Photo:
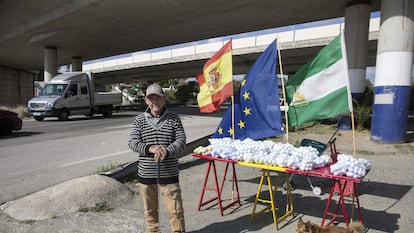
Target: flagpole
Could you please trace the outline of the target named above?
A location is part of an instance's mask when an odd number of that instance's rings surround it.
[[[353,143],[353,147],[354,157],[356,157],[356,145],[355,130],[354,112],[352,110],[351,113],[351,117],[352,131]]]
[[[234,126],[235,128],[234,119],[235,121],[234,117],[235,119],[234,114],[234,97],[232,94],[231,98],[232,106],[231,105],[232,111],[232,117],[231,122],[233,123],[231,123],[233,131],[232,138],[234,141],[235,139],[235,130]]]
[[[286,97],[285,88],[283,71],[281,57],[279,45],[279,43],[276,43],[277,45],[278,56],[279,62],[279,66],[281,77],[282,86],[283,100],[284,109],[285,119],[285,123],[286,139],[286,143],[289,142],[289,138],[288,133],[289,133],[288,120],[288,115],[287,108]],[[278,35],[276,39],[278,41]]]
[[[349,77],[346,79],[347,85],[348,101],[349,109],[351,110],[351,114],[352,134],[354,158],[356,155],[356,145],[355,128],[354,113],[353,109],[353,105],[352,94],[350,93],[349,72],[347,60],[347,55],[345,38],[343,30],[341,33],[341,50],[343,55],[345,67],[346,76]]]
[[[231,105],[232,109],[232,128],[233,130],[232,139],[235,140],[235,132],[234,115],[234,95],[232,95],[231,97],[232,107]],[[233,203],[234,200],[234,175],[233,173],[232,184],[232,192],[231,199]],[[234,174],[234,169],[233,172]]]

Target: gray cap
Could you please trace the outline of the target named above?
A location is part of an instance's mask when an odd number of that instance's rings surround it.
[[[154,83],[147,87],[146,92],[146,97],[147,97],[152,94],[154,94],[160,96],[164,96],[163,90],[162,90],[161,86],[158,86],[160,85]]]

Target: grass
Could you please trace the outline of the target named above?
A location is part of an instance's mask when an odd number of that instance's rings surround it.
[[[375,155],[375,152],[363,150],[358,150],[355,152],[359,155]]]
[[[133,186],[137,185],[139,183],[138,180],[139,179],[129,178],[127,177],[123,179],[122,178],[121,182],[128,185]]]
[[[83,207],[79,208],[78,212],[108,212],[113,210],[115,208],[113,208],[106,202],[95,203],[95,207]]]
[[[121,166],[121,164],[117,162],[108,162],[110,163],[104,166],[99,167],[96,173],[97,174],[113,170]]]
[[[32,219],[28,219],[30,220],[23,220],[19,222],[25,224],[30,224],[31,225],[35,223],[36,221]]]
[[[139,182],[136,174],[132,174],[121,178],[119,181],[128,187],[134,194],[138,194],[138,190],[137,187]]]
[[[18,105],[20,106],[10,107],[4,106],[0,106],[0,109],[11,111],[17,113],[19,118],[22,119],[30,117],[28,116],[27,107],[22,105]]]
[[[395,144],[394,147],[395,148],[399,150],[400,152],[407,153],[413,153],[414,149],[414,145],[412,144]]]

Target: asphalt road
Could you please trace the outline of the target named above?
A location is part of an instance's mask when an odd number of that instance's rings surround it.
[[[13,199],[63,181],[89,174],[94,173],[100,165],[106,165],[109,161],[134,160],[135,156],[129,152],[126,143],[130,123],[136,112],[117,113],[112,119],[74,119],[68,122],[59,122],[53,119],[43,122],[25,121],[23,130],[12,137],[0,139],[0,196],[2,200]],[[316,223],[320,223],[329,192],[330,180],[313,178],[313,182],[323,188],[323,195],[315,196],[304,177],[295,177],[295,189],[292,193],[295,213],[294,217],[281,221],[281,229],[276,231],[271,214],[267,212],[249,223],[259,182],[261,171],[250,167],[236,165],[241,202],[241,206],[233,206],[224,211],[224,216],[220,215],[218,206],[213,202],[198,210],[198,203],[207,165],[206,161],[185,155],[180,161],[180,182],[182,186],[187,232],[207,233],[226,232],[278,232],[282,233],[295,232],[298,216]],[[364,232],[375,233],[391,232],[396,233],[414,232],[413,206],[414,202],[413,142],[396,145],[380,144],[370,141],[369,132],[362,131],[357,134],[358,144],[358,153],[372,162],[372,168],[359,187],[360,201],[365,228]],[[82,232],[86,233],[105,232],[144,232],[145,226],[140,198],[134,198],[133,202],[117,208],[109,212],[79,212],[36,222],[24,222],[13,219],[0,211],[0,233]],[[220,120],[220,115],[201,115],[196,108],[177,108],[172,110],[179,112],[187,134],[188,142],[212,132]],[[293,143],[298,138],[314,138],[324,142],[331,137],[331,130],[325,131],[312,129],[289,134]],[[351,131],[342,131],[337,134],[337,151],[350,153],[352,149]],[[279,215],[284,212],[285,190],[280,186],[277,190],[277,199],[276,204]],[[231,200],[232,183],[228,181],[223,191],[222,199],[225,205]],[[161,227],[163,232],[168,232],[169,226],[167,214],[161,209]],[[217,163],[218,174],[223,174],[225,163]],[[350,207],[352,198],[347,197],[347,206]],[[211,197],[212,192],[207,192],[205,198]],[[340,227],[345,224],[339,219]],[[46,147],[53,143],[56,147]],[[358,219],[355,212],[354,219]]]
[[[97,115],[93,118],[80,116],[72,117],[67,121],[59,121],[54,118],[47,118],[43,121],[25,120],[21,131],[16,132],[12,136],[0,138],[0,204],[16,199],[62,182],[75,178],[95,173],[103,166],[107,166],[112,163],[122,164],[135,161],[136,157],[129,149],[127,145],[129,130],[134,116],[140,112],[137,111],[116,112],[112,118],[103,118]],[[212,133],[220,121],[222,113],[214,114],[200,114],[198,108],[186,107],[177,107],[169,109],[180,114],[187,136],[187,143]]]

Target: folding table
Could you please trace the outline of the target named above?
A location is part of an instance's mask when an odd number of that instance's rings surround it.
[[[206,156],[197,154],[193,154],[193,156],[202,159],[208,160],[208,166],[206,172],[199,201],[198,210],[203,206],[217,200],[217,204],[218,204],[221,216],[223,216],[223,211],[232,206],[237,204],[240,205],[240,198],[238,186],[237,176],[235,166],[236,161],[219,158],[215,158],[210,156]],[[223,202],[221,196],[226,179],[228,169],[231,164],[232,171],[232,181],[235,186],[236,190],[235,189],[236,199],[233,201],[234,195],[232,191],[232,201],[223,207]],[[223,162],[227,164],[226,165],[220,187],[218,182],[216,164],[215,166],[215,161]],[[206,190],[213,191],[215,192],[215,196],[203,202],[204,195]],[[210,172],[213,168],[213,173],[214,187],[212,188],[207,186],[208,181],[211,173]]]
[[[250,217],[250,223],[258,215],[270,209],[272,213],[274,223],[277,230],[279,230],[279,223],[285,219],[290,216],[294,216],[293,200],[292,197],[290,184],[289,179],[289,174],[285,167],[275,166],[260,164],[244,162],[237,162],[238,165],[247,166],[262,169],[262,174],[259,185],[256,195],[252,213]],[[275,196],[277,188],[278,187],[282,176],[284,176],[287,185],[286,190],[286,203],[285,212],[282,216],[278,217],[277,214],[275,200]],[[260,195],[262,188],[265,179],[269,188],[269,200],[261,198]],[[274,184],[272,184],[271,179],[270,171],[275,171],[279,173]],[[264,204],[268,204],[268,206],[261,210],[256,212],[257,205],[259,202]]]
[[[359,199],[358,184],[361,183],[364,177],[360,178],[354,178],[345,176],[341,176],[335,175],[330,172],[330,166],[319,168],[310,171],[306,171],[290,169],[287,169],[287,172],[304,175],[317,177],[321,177],[329,179],[333,182],[330,189],[330,194],[326,205],[324,211],[321,225],[323,226],[328,215],[332,217],[327,225],[331,225],[337,218],[343,218],[347,227],[348,227],[349,223],[349,217],[346,209],[345,202],[346,190],[345,190],[348,186],[352,186],[352,212],[351,217],[353,217],[354,201],[356,201],[357,209],[359,217],[359,221],[363,224],[362,214],[360,206]],[[336,205],[332,201],[336,192],[338,192],[338,199]],[[333,206],[335,210],[331,210]]]
[[[236,204],[240,205],[240,201],[235,164],[262,169],[262,173],[258,189],[256,194],[254,206],[250,218],[250,223],[258,215],[270,209],[272,213],[275,226],[278,231],[280,222],[290,216],[294,217],[294,212],[293,203],[289,178],[289,174],[299,174],[314,177],[320,177],[330,179],[332,183],[329,197],[323,213],[322,222],[323,226],[328,216],[332,216],[327,225],[331,225],[337,218],[343,218],[347,227],[349,224],[349,218],[345,204],[345,197],[347,193],[345,189],[350,186],[352,187],[352,212],[351,217],[353,217],[354,201],[356,202],[360,222],[363,223],[361,210],[359,200],[358,184],[362,182],[363,178],[353,178],[345,176],[341,176],[335,175],[330,172],[330,166],[319,168],[309,171],[297,170],[284,167],[261,164],[229,160],[196,154],[193,154],[193,156],[201,159],[208,160],[209,164],[205,176],[199,203],[198,209],[212,201],[217,200],[221,215],[223,215],[223,211],[229,207]],[[233,175],[233,182],[235,182],[237,199],[223,207],[221,196],[228,169],[231,164]],[[285,212],[281,217],[277,217],[275,201],[275,193],[282,176],[285,177],[287,186],[286,201],[286,207]],[[226,162],[226,167],[220,187],[218,183],[215,161]],[[270,200],[262,199],[260,195],[263,185],[266,181],[269,188]],[[203,198],[205,190],[215,190],[216,196],[204,202]],[[215,184],[215,188],[208,188],[207,183],[210,173],[211,168],[213,168],[213,177]],[[275,183],[271,182],[270,170],[278,172],[278,176]],[[256,212],[258,202],[269,205],[264,209]],[[335,193],[339,193],[337,203],[332,202],[335,197]],[[331,207],[335,207],[333,211]]]

